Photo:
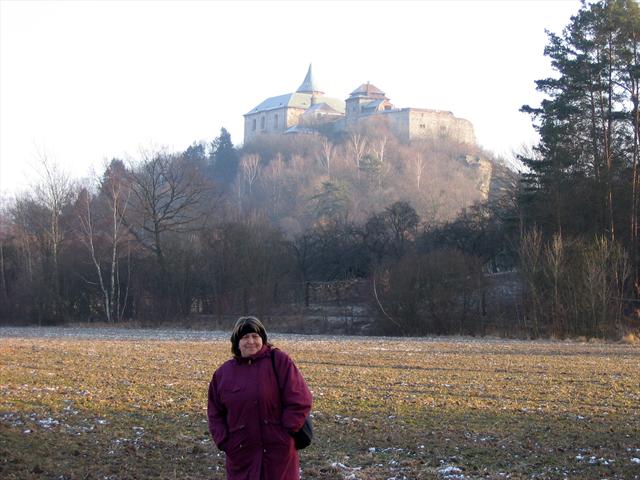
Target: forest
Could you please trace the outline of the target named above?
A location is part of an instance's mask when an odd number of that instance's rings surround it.
[[[548,32],[546,52],[556,75],[535,81],[544,98],[540,105],[523,105],[522,114],[529,115],[541,140],[507,161],[475,146],[442,137],[400,142],[382,121],[337,135],[327,131],[263,137],[237,148],[225,128],[210,142],[194,143],[183,151],[142,151],[134,158],[112,159],[94,180],[82,182],[70,178],[53,162],[41,157],[41,181],[31,189],[3,202],[0,214],[0,323],[50,325],[78,322],[158,324],[197,317],[211,322],[248,313],[290,319],[292,330],[306,331],[309,322],[318,322],[318,304],[325,319],[341,311],[350,333],[361,333],[356,320],[365,318],[366,333],[404,335],[444,334],[603,338],[614,339],[640,334],[639,180],[640,9],[634,0],[612,0],[584,4],[561,33]]]

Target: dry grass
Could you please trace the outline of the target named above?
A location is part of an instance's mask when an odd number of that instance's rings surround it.
[[[313,339],[276,342],[294,358],[313,389],[316,443],[301,454],[304,479],[357,479],[500,478],[640,478],[640,466],[632,459],[640,457],[640,394],[639,379],[640,351],[637,346],[548,342],[517,342],[449,340],[439,341],[348,339],[331,341]],[[189,342],[14,339],[0,339],[0,477],[4,479],[144,479],[223,479],[223,456],[210,444],[206,422],[206,386],[215,367],[228,357],[228,342]]]

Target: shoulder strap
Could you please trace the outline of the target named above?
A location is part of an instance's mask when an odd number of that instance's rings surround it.
[[[279,377],[275,363],[275,351],[273,348],[270,352],[271,362],[275,377],[276,377],[276,382],[281,396],[281,389],[280,384]]]

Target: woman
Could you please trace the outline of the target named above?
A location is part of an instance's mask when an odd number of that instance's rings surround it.
[[[227,480],[300,480],[299,461],[292,434],[300,429],[310,412],[312,401],[311,394],[302,376],[288,355],[267,342],[267,335],[263,325],[256,317],[240,317],[236,323],[231,338],[233,358],[227,361],[216,370],[210,383],[208,393],[208,420],[210,432],[217,447],[226,453]]]

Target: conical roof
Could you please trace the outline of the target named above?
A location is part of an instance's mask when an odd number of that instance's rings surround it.
[[[310,64],[306,75],[304,80],[300,86],[297,90],[298,93],[304,93],[321,94],[325,93],[319,89],[315,83],[313,76],[312,69],[312,65]]]

